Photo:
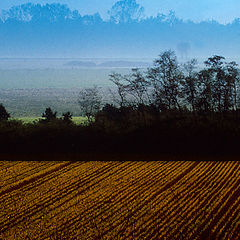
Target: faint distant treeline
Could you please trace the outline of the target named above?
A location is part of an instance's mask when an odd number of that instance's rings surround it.
[[[30,3],[13,7],[8,10],[2,11],[0,22],[0,31],[2,34],[0,40],[0,50],[2,56],[83,56],[94,57],[105,56],[110,57],[129,56],[133,57],[138,56],[154,56],[159,50],[169,48],[177,50],[179,54],[183,59],[191,55],[206,56],[213,52],[223,55],[238,57],[240,50],[239,44],[240,38],[239,30],[240,28],[240,19],[236,19],[231,23],[224,25],[214,21],[206,21],[198,23],[190,21],[184,21],[178,18],[172,11],[166,15],[160,13],[155,17],[143,17],[144,9],[135,0],[117,1],[108,12],[110,18],[103,20],[99,13],[91,15],[82,15],[76,10],[70,10],[67,5],[55,4],[49,4],[43,5]]]

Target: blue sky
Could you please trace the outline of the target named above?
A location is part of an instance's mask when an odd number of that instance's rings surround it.
[[[155,15],[159,12],[166,13],[170,10],[174,10],[176,13],[176,15],[184,19],[191,19],[195,21],[214,19],[222,23],[231,22],[234,18],[239,17],[240,19],[240,0],[138,0],[137,2],[142,5],[145,9],[145,13],[147,16],[151,15]],[[68,4],[70,8],[79,10],[81,14],[91,14],[97,12],[99,12],[103,18],[107,18],[107,10],[118,0],[52,0],[0,0],[0,9],[7,9],[12,6],[28,2],[39,3],[51,3],[56,2],[61,3]]]

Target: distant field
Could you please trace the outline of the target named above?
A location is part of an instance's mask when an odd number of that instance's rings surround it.
[[[1,187],[0,194],[0,239],[82,239],[172,239],[240,239],[240,162],[101,162],[6,162],[0,162],[0,183]]]
[[[0,89],[30,89],[53,88],[79,88],[90,87],[94,85],[98,85],[102,87],[106,87],[111,86],[111,82],[109,80],[109,74],[114,71],[124,74],[131,72],[129,68],[111,68],[103,69],[105,68],[93,69],[75,69],[77,68],[69,69],[51,69],[45,68],[47,69],[0,69]]]
[[[20,118],[14,118],[17,120],[21,120],[23,123],[28,124],[26,123],[31,123],[39,121],[39,119],[43,119],[39,117],[40,118],[34,117],[22,117]],[[72,120],[75,124],[84,124],[87,120],[87,118],[85,117],[73,117]]]
[[[57,116],[61,117],[64,112],[70,111],[75,117],[82,116],[80,107],[78,103],[80,88],[68,89],[47,89],[16,89],[4,90],[0,89],[0,103],[2,103],[10,113],[13,118],[19,118],[33,116],[37,118],[41,117],[43,113],[47,107],[52,107],[53,111],[57,111]],[[108,89],[101,89],[104,93],[104,99],[112,97],[109,94]]]
[[[106,69],[0,69],[0,103],[4,104],[4,105],[10,113],[12,117],[25,117],[32,116],[41,117],[42,114],[47,107],[51,107],[55,111],[61,116],[63,112],[70,111],[75,116],[81,116],[81,113],[78,102],[78,97],[80,89],[95,86],[95,85],[101,87],[105,91],[104,96],[105,97],[109,94],[106,90],[114,85],[109,80],[109,74],[114,71],[124,74],[130,73],[130,69],[118,68],[120,69],[112,68]]]

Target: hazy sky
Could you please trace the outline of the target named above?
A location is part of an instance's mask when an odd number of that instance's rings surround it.
[[[145,13],[147,16],[151,15],[155,15],[159,12],[166,13],[170,10],[174,10],[179,17],[186,19],[191,19],[195,21],[214,19],[220,22],[224,23],[232,21],[235,18],[240,17],[240,0],[138,0],[137,2],[142,5],[145,9]],[[68,4],[69,7],[73,9],[78,9],[82,15],[87,14],[91,14],[97,12],[99,12],[103,18],[107,18],[107,10],[118,0],[0,0],[0,9],[7,9],[12,6],[17,5],[28,2],[39,3],[51,3],[55,2]]]

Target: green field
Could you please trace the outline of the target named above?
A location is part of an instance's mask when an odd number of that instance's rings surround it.
[[[43,118],[37,117],[21,117],[19,118],[12,118],[12,120],[19,120],[23,122],[24,124],[33,123],[38,121]],[[78,125],[86,123],[87,119],[86,117],[73,117],[72,120],[74,123]]]

